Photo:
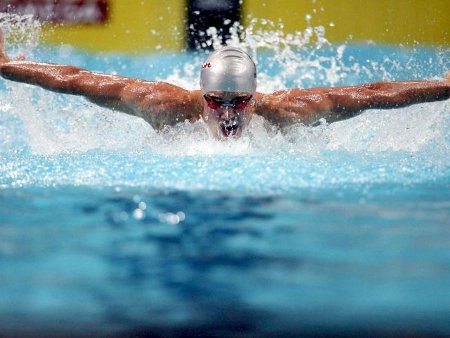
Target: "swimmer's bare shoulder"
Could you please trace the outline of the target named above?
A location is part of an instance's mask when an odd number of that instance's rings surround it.
[[[200,91],[189,91],[174,85],[163,82],[153,82],[113,75],[102,74],[81,69],[74,66],[32,62],[21,60],[11,60],[4,49],[3,35],[0,29],[0,75],[7,79],[39,86],[45,89],[56,92],[83,96],[96,104],[133,115],[141,117],[148,122],[155,128],[159,129],[165,125],[172,125],[185,120],[194,121],[201,117],[202,104]]]
[[[276,125],[283,127],[295,123],[312,124],[323,118],[330,123],[346,119],[357,115],[367,109],[385,109],[402,107],[418,103],[445,100],[450,97],[450,71],[443,81],[413,81],[379,82],[354,86],[327,88],[295,89],[278,91],[271,94],[257,93],[257,106],[256,113]]]

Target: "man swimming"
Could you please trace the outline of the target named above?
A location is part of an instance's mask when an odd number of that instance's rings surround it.
[[[248,124],[253,114],[261,115],[271,123],[281,128],[294,123],[313,124],[323,118],[328,122],[334,122],[346,119],[359,114],[366,109],[377,108],[396,108],[418,103],[448,99],[450,95],[450,73],[444,81],[419,81],[383,82],[343,87],[282,90],[271,94],[256,93],[256,67],[250,56],[240,49],[233,47],[224,47],[212,53],[202,66],[200,78],[200,90],[189,91],[166,82],[153,82],[113,75],[109,75],[87,71],[73,66],[31,62],[20,58],[12,61],[5,51],[2,31],[0,29],[0,75],[6,79],[35,85],[56,92],[83,96],[93,103],[115,110],[141,117],[157,130],[166,125],[170,126],[186,120],[193,122],[199,119],[204,120],[212,134],[217,138],[239,137]]]

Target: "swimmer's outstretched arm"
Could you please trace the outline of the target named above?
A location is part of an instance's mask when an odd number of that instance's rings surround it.
[[[335,122],[355,116],[367,109],[379,109],[398,108],[418,103],[442,100],[450,98],[450,73],[444,81],[415,81],[393,82],[380,82],[355,86],[328,88],[296,89],[280,91],[272,94],[257,94],[258,101],[257,114],[261,115],[271,122],[280,126],[285,126],[297,122],[312,124],[323,118],[328,122]]]
[[[152,82],[119,76],[102,74],[81,69],[72,66],[14,60],[10,60],[3,47],[3,37],[0,29],[0,76],[10,80],[39,86],[45,89],[60,93],[84,96],[89,100],[99,105],[141,117],[155,128],[159,129],[165,125],[173,125],[180,121],[188,120],[193,121],[198,119],[202,110],[201,95],[199,91],[191,91],[163,82]]]

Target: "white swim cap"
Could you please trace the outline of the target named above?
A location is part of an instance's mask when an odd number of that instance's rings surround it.
[[[203,95],[211,91],[242,92],[250,93],[254,95],[256,91],[256,67],[253,61],[247,53],[240,49],[235,47],[224,47],[211,54],[202,66],[200,81],[201,90]]]

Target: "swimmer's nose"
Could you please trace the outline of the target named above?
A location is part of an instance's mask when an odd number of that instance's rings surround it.
[[[228,107],[224,107],[224,109],[223,113],[221,117],[226,120],[228,120],[233,118],[237,115],[236,114],[231,107],[227,106]]]

